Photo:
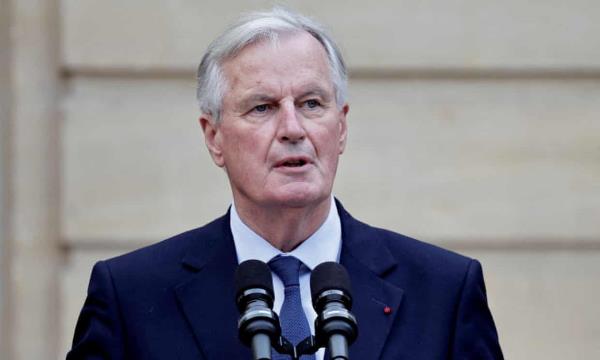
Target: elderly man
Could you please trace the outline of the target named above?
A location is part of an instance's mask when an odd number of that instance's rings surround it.
[[[479,262],[392,232],[367,226],[351,217],[331,195],[339,157],[344,150],[347,134],[346,69],[338,48],[320,25],[298,14],[279,9],[264,13],[252,13],[212,42],[199,67],[198,96],[202,112],[200,120],[208,150],[215,164],[227,172],[234,200],[227,214],[207,225],[121,257],[99,262],[93,269],[86,301],[82,310],[69,359],[251,359],[250,350],[237,340],[237,311],[235,307],[233,277],[238,263],[253,258],[269,263],[274,275],[275,309],[280,315],[282,331],[294,344],[314,331],[315,312],[311,305],[308,283],[312,269],[324,261],[338,261],[348,270],[352,284],[355,314],[359,327],[359,338],[350,347],[351,359],[502,359],[495,328],[487,303],[481,269]],[[324,359],[324,350],[301,359]],[[285,358],[275,353],[274,358]]]

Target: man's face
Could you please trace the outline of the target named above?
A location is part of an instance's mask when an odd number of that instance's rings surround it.
[[[281,206],[301,207],[315,205],[327,201],[331,193],[339,156],[343,152],[346,139],[346,114],[349,106],[338,107],[325,50],[317,40],[307,33],[280,35],[278,42],[262,41],[248,46],[236,56],[223,64],[222,68],[228,84],[222,103],[221,122],[215,125],[209,116],[203,115],[201,122],[209,150],[216,165],[226,168],[236,203],[262,207]]]

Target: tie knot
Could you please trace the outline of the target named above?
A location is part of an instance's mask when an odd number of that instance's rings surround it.
[[[299,286],[299,273],[302,262],[298,259],[292,256],[283,256],[279,255],[271,260],[268,264],[273,272],[281,279],[285,287],[294,286]]]

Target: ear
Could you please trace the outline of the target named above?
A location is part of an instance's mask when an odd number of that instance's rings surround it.
[[[345,104],[342,108],[339,113],[339,149],[339,154],[343,153],[345,149],[347,137],[347,119],[346,121],[348,110],[349,112],[349,105]]]
[[[208,150],[215,164],[220,167],[224,167],[224,161],[221,144],[221,136],[219,124],[215,120],[210,114],[202,114],[199,119],[199,122],[204,134],[205,142]]]

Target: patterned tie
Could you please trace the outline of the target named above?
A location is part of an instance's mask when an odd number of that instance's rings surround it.
[[[297,258],[290,256],[277,256],[270,261],[269,265],[272,270],[283,282],[285,295],[282,307],[279,315],[282,329],[283,336],[292,343],[296,345],[307,337],[311,335],[308,321],[302,307],[301,297],[299,283],[299,273],[302,262]],[[274,351],[272,360],[286,360],[290,359],[289,355],[281,355]],[[315,360],[315,355],[306,355],[299,358],[302,360]]]

